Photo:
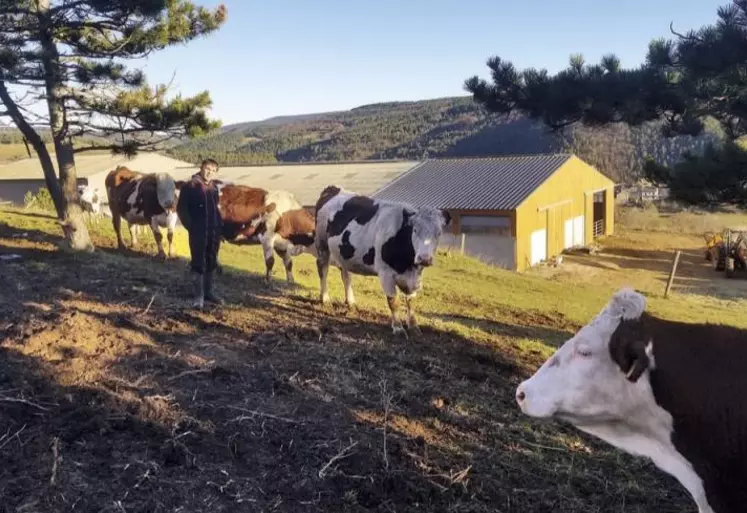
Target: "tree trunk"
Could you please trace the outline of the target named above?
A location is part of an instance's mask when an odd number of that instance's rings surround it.
[[[53,25],[48,13],[50,0],[38,0],[38,10],[40,22],[39,31],[39,39],[42,49],[42,61],[45,77],[46,99],[49,111],[49,119],[59,171],[62,204],[58,211],[66,243],[69,248],[76,251],[93,251],[93,246],[84,220],[77,189],[77,179],[72,142],[69,136],[64,103],[64,87],[65,81],[57,47],[53,37]]]
[[[52,159],[42,139],[33,127],[28,123],[8,92],[5,82],[0,79],[0,100],[4,104],[7,111],[16,126],[30,143],[36,152],[42,168],[47,188],[49,191],[55,206],[60,221],[64,220],[64,198]]]

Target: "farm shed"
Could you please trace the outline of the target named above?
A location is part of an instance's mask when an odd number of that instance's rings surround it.
[[[561,253],[564,249],[585,244],[599,236],[614,233],[614,182],[575,156],[567,154],[476,158],[434,159],[423,162],[376,192],[374,198],[404,202],[419,206],[428,205],[448,210],[453,216],[452,231],[443,237],[441,245],[461,247],[463,235],[465,252],[489,263],[513,270],[521,271]]]
[[[97,188],[102,196],[102,201],[106,203],[106,194],[104,186],[106,174],[118,165],[124,165],[134,170],[148,173],[162,171],[170,172],[175,178],[185,178],[195,172],[194,166],[188,163],[177,160],[152,152],[141,152],[132,159],[122,156],[114,156],[107,152],[82,155],[76,155],[76,169],[79,185],[89,184]],[[35,157],[20,160],[0,166],[0,203],[8,202],[16,206],[23,206],[25,193],[30,192],[34,194],[46,185],[39,160]]]
[[[305,208],[313,211],[320,194],[327,185],[335,185],[362,195],[369,195],[417,165],[418,161],[365,161],[363,162],[326,163],[293,163],[256,166],[222,167],[220,171],[220,179],[244,185],[263,188],[267,190],[285,190],[291,192]]]

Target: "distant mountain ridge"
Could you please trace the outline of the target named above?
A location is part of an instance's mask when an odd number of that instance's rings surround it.
[[[468,96],[460,96],[418,101],[387,102],[362,105],[349,110],[281,116],[227,125],[216,134],[175,144],[166,150],[167,154],[180,160],[196,163],[206,157],[216,158],[222,166],[235,166],[279,163],[384,160],[418,160],[437,157],[468,157],[547,153],[562,151],[574,153],[617,181],[629,181],[637,177],[648,154],[662,164],[672,165],[688,152],[701,153],[709,142],[716,142],[722,138],[717,125],[711,125],[705,134],[697,138],[682,136],[666,140],[661,136],[659,123],[650,123],[634,128],[619,124],[603,128],[571,127],[563,133],[552,133],[542,124],[517,115],[501,116],[489,113]],[[20,132],[0,131],[0,142],[21,142]]]

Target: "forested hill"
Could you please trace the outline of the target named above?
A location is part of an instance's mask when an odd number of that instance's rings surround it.
[[[581,128],[568,130],[564,136],[550,134],[542,125],[517,116],[504,117],[488,114],[468,96],[411,102],[397,102],[366,105],[346,111],[271,118],[267,120],[228,125],[219,134],[194,140],[170,149],[168,153],[179,159],[194,162],[208,156],[215,158],[223,165],[244,165],[279,162],[373,160],[384,159],[421,159],[425,157],[480,156],[572,151],[617,180],[627,180],[641,168],[644,156],[648,154],[660,162],[670,164],[680,159],[685,151],[701,152],[707,141],[716,138],[714,130],[699,138],[683,137],[667,140],[661,137],[657,125],[651,124],[635,129],[620,125],[602,129]]]

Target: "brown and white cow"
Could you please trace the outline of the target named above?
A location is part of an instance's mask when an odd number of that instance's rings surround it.
[[[285,212],[301,210],[302,206],[290,192],[279,190],[273,191],[242,185],[222,182],[220,186],[219,208],[222,219],[222,234],[224,239],[233,243],[247,243],[258,242],[262,244],[267,270],[266,276],[269,281],[274,260],[273,254],[276,244],[280,250],[278,254],[284,259],[287,275],[289,271],[287,258],[302,251],[288,239],[275,237],[275,230],[279,225],[283,225],[283,231],[288,237],[295,235],[294,230],[299,229],[303,230],[304,218],[302,214],[293,214],[280,221]],[[283,255],[286,240],[294,245]],[[288,279],[292,282],[292,273]],[[259,231],[263,232],[261,237]]]
[[[263,220],[256,229],[257,237],[262,245],[266,267],[266,281],[270,283],[274,261],[273,250],[282,258],[286,274],[286,279],[290,284],[295,282],[292,270],[293,265],[292,258],[301,254],[306,253],[316,257],[316,247],[314,243],[315,219],[313,215],[303,208],[286,211],[280,215],[274,224],[270,226],[269,221]]]
[[[105,183],[108,201],[119,249],[126,249],[121,232],[121,219],[124,218],[128,223],[133,248],[137,246],[137,240],[135,229],[137,225],[150,225],[158,248],[158,257],[164,259],[166,255],[163,245],[163,237],[160,231],[160,227],[166,227],[169,245],[168,256],[173,257],[173,234],[178,218],[176,212],[177,194],[183,182],[174,180],[168,173],[163,172],[146,174],[134,171],[124,166],[118,166],[106,176]]]
[[[517,388],[516,399],[522,411],[530,417],[562,420],[631,454],[650,458],[658,467],[678,480],[691,495],[700,513],[734,513],[747,510],[747,330],[716,324],[692,324],[661,319],[646,312],[646,298],[629,288],[616,292],[606,307]]]

